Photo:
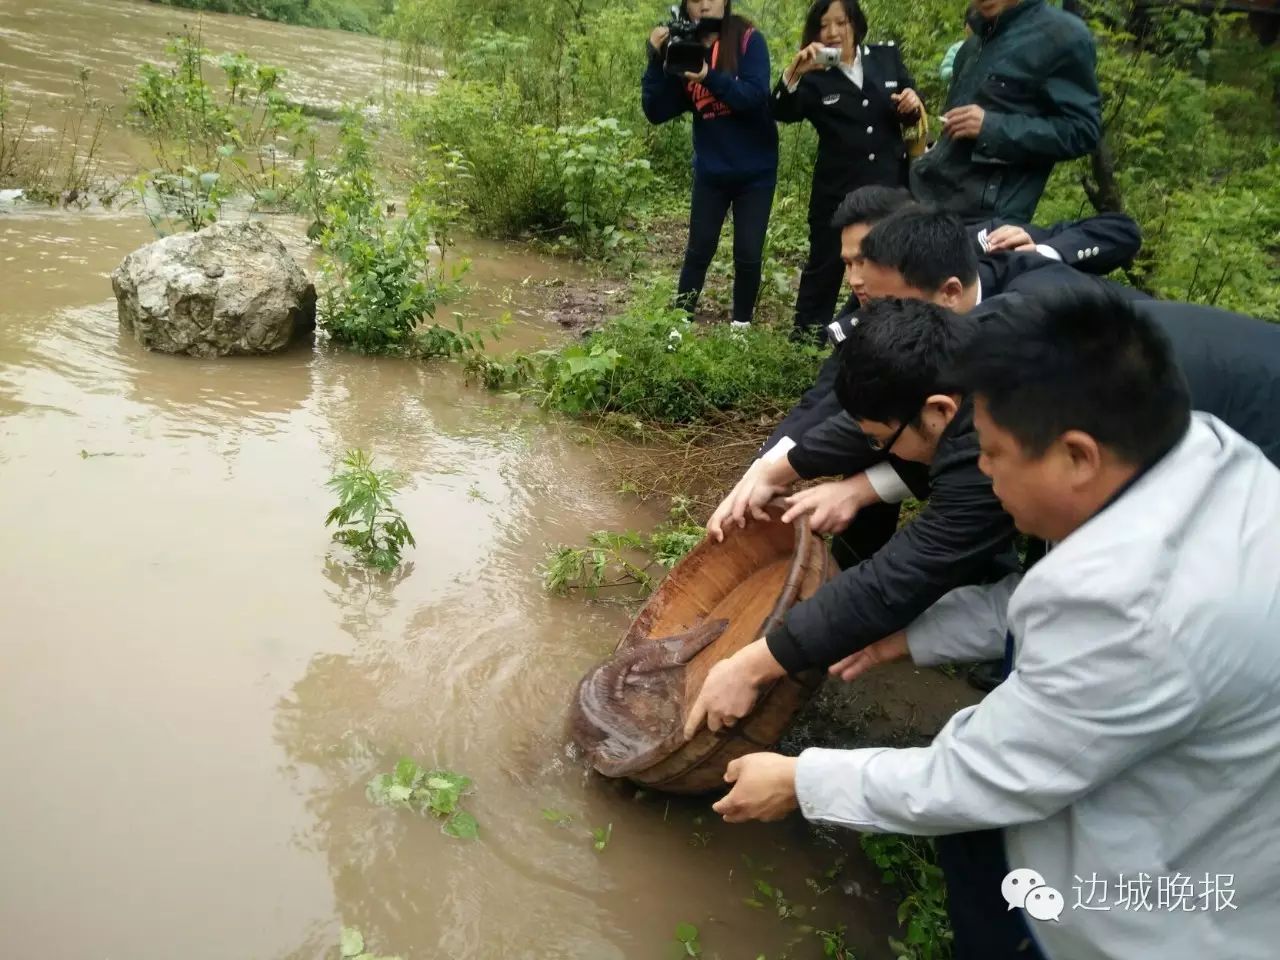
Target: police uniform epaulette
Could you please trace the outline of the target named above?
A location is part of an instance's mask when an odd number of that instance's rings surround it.
[[[838,348],[851,334],[853,330],[858,324],[860,319],[856,312],[851,311],[840,315],[827,326],[828,341],[834,347]]]

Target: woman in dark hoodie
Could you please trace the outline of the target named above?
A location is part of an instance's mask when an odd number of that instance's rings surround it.
[[[817,334],[831,321],[843,275],[840,230],[831,225],[832,216],[846,194],[864,185],[907,186],[908,160],[902,127],[917,123],[922,105],[895,43],[866,45],[867,21],[857,0],[818,0],[808,10],[801,48],[778,82],[772,100],[773,116],[783,124],[806,120],[814,125],[820,139],[809,204],[810,254],[801,277],[795,320],[797,331]],[[831,51],[838,52],[838,61],[833,63]]]
[[[658,125],[689,111],[693,114],[693,185],[689,239],[677,289],[682,305],[691,312],[696,305],[728,211],[734,214],[734,245],[733,324],[740,327],[751,321],[761,279],[762,253],[776,182],[778,159],[778,133],[769,109],[771,71],[766,40],[747,20],[732,13],[730,0],[684,0],[686,16],[700,25],[698,33],[707,50],[701,71],[671,75],[663,69],[669,31],[659,26],[649,37],[649,63],[642,79],[642,104],[647,119]]]

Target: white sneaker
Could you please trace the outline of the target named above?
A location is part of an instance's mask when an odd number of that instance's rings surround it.
[[[730,321],[730,327],[733,329],[746,329],[751,327],[751,322],[747,321]]]

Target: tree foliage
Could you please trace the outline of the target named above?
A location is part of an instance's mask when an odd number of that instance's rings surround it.
[[[1127,0],[1087,0],[1082,9],[1097,38],[1108,154],[1059,165],[1038,211],[1037,222],[1046,223],[1120,205],[1140,222],[1146,238],[1144,254],[1124,279],[1160,296],[1211,303],[1280,321],[1280,284],[1275,283],[1280,252],[1280,144],[1277,131],[1280,90],[1280,48],[1263,48],[1240,15],[1210,15]],[[539,131],[579,128],[609,117],[636,138],[631,158],[647,160],[656,183],[639,191],[650,203],[686,194],[690,175],[688,120],[651,127],[641,115],[638,90],[645,38],[657,19],[654,9],[618,0],[400,0],[396,14],[432,25],[450,79],[435,107],[422,100],[405,105],[417,141],[455,149],[471,164],[470,204],[483,228],[506,232],[566,229],[564,189],[552,167],[538,163],[546,148]],[[893,40],[901,49],[934,120],[935,136],[946,90],[937,68],[946,48],[961,36],[965,0],[924,0],[905,6],[885,0],[865,0],[871,42]],[[778,191],[770,233],[766,279],[779,272],[792,280],[804,249],[804,218],[816,143],[806,124],[783,127]],[[779,69],[796,49],[807,4],[804,0],[758,0],[742,7],[768,39],[774,66]],[[632,214],[642,213],[640,197],[630,202]]]

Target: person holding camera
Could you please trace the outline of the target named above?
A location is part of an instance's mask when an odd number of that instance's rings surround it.
[[[820,137],[809,202],[809,256],[802,273],[795,314],[796,331],[816,337],[831,320],[844,275],[840,230],[831,220],[842,199],[855,189],[869,185],[906,186],[908,179],[908,153],[902,130],[921,120],[922,103],[894,42],[866,46],[868,24],[857,0],[818,0],[808,9],[801,48],[773,90],[772,111],[776,120],[785,124],[808,120]]]
[[[748,20],[732,13],[730,0],[685,0],[682,7],[674,8],[671,22],[652,31],[649,40],[649,62],[642,79],[642,107],[649,122],[659,125],[690,111],[693,116],[693,183],[689,237],[678,286],[679,303],[691,313],[695,308],[728,211],[733,209],[734,229],[733,326],[750,324],[761,280],[763,247],[776,183],[779,137],[768,106],[771,72],[766,40]]]

